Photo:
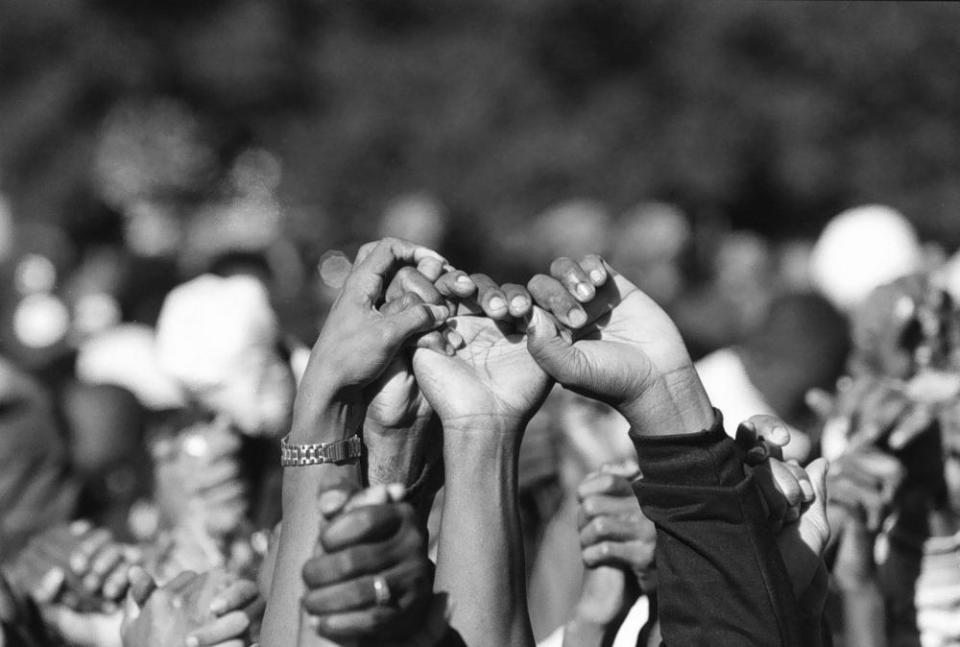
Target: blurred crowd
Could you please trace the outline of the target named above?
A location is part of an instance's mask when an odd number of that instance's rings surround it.
[[[172,582],[183,572],[219,573],[215,591],[256,580],[280,516],[279,448],[313,341],[351,268],[360,240],[342,240],[333,248],[299,235],[274,194],[283,166],[268,150],[250,149],[237,154],[215,195],[190,195],[212,162],[176,105],[127,106],[108,120],[95,168],[102,207],[70,229],[17,216],[0,198],[0,317],[0,556],[13,597],[26,596],[38,607],[65,605],[70,613],[40,612],[48,640],[71,644],[109,644],[101,633],[76,619],[94,605],[106,617],[122,603],[112,570],[129,552],[157,583]],[[647,201],[616,217],[601,202],[569,200],[519,223],[510,232],[454,231],[443,203],[425,192],[399,195],[383,209],[376,234],[408,239],[463,259],[501,259],[490,273],[501,278],[524,275],[558,257],[600,253],[675,319],[713,405],[723,412],[729,427],[758,414],[774,416],[793,429],[783,456],[802,465],[821,455],[833,462],[828,483],[833,534],[826,555],[833,591],[828,605],[838,645],[960,645],[960,466],[960,311],[960,255],[919,239],[907,218],[885,205],[865,205],[837,214],[816,239],[772,242],[754,233],[705,227],[672,204]],[[519,492],[530,616],[535,637],[545,645],[561,644],[570,619],[590,609],[613,627],[619,645],[656,639],[656,581],[650,575],[649,538],[624,538],[625,549],[602,553],[582,542],[584,487],[598,472],[615,474],[633,455],[626,421],[611,408],[557,387],[529,425],[520,450]],[[114,547],[87,596],[44,599],[38,590],[51,583],[43,561],[91,535]],[[443,490],[427,525],[434,559]]]

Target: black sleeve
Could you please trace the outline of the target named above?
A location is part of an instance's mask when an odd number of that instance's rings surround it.
[[[673,647],[703,645],[731,647],[821,647],[820,620],[803,617],[767,518],[766,507],[752,477],[745,472],[740,449],[724,432],[719,411],[712,429],[695,434],[663,436],[641,436],[631,431],[642,475],[633,485],[644,512],[657,526],[656,564],[659,578],[658,607],[664,644]]]

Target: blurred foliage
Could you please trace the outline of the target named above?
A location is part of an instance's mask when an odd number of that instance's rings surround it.
[[[709,3],[558,0],[432,2],[425,0],[220,0],[208,2],[124,0],[0,0],[0,188],[10,196],[19,219],[50,219],[80,227],[95,215],[102,199],[91,178],[96,143],[108,113],[118,102],[174,98],[199,114],[208,146],[226,174],[231,157],[252,144],[273,152],[284,165],[278,194],[294,234],[325,237],[324,245],[372,234],[386,200],[408,190],[429,190],[451,208],[458,231],[493,238],[559,200],[579,196],[601,199],[618,212],[645,198],[674,200],[697,218],[719,218],[775,236],[813,234],[838,209],[859,202],[885,202],[908,213],[924,236],[960,244],[960,89],[954,64],[960,47],[960,5],[919,3]],[[221,179],[204,178],[210,192]]]

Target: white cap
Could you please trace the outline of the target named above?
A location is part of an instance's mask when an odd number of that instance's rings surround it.
[[[904,216],[892,208],[880,205],[866,205],[847,210],[834,217],[822,233],[813,250],[811,257],[811,278],[814,286],[839,309],[849,312],[865,299],[875,288],[920,269],[922,265],[922,250],[913,227]]]
[[[124,324],[112,328],[88,340],[79,349],[76,366],[78,380],[85,383],[111,385],[122,387],[133,393],[142,404],[149,409],[160,410],[181,407],[184,403],[183,395],[177,383],[160,368],[156,352],[154,331],[149,327],[141,324]]]
[[[200,389],[220,385],[242,376],[235,375],[236,368],[244,365],[244,358],[253,351],[273,350],[277,344],[279,327],[265,288],[261,282],[250,276],[235,276],[224,278],[212,275],[204,275],[176,287],[166,298],[157,323],[157,349],[159,364],[166,372],[189,389]]]

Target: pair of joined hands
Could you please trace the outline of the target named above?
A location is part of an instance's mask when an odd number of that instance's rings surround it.
[[[242,647],[252,625],[260,621],[265,603],[254,583],[217,570],[202,573],[184,572],[160,588],[140,565],[140,550],[118,542],[108,530],[95,527],[83,520],[70,524],[51,528],[36,536],[3,573],[10,592],[3,619],[5,624],[16,627],[28,624],[35,609],[45,632],[51,632],[68,644],[95,647],[157,647],[168,645]]]
[[[450,452],[493,441],[505,449],[482,454],[495,462],[513,460],[526,424],[542,403],[554,381],[614,407],[641,433],[696,432],[710,427],[715,417],[679,334],[669,317],[649,298],[597,256],[555,260],[548,273],[535,276],[525,285],[497,285],[489,277],[455,270],[436,252],[406,241],[388,239],[362,247],[315,344],[297,394],[290,443],[334,442],[362,431],[366,448],[366,476],[370,483],[413,485],[439,445],[450,462]],[[314,554],[301,576],[307,590],[301,601],[314,618],[314,628],[328,637],[375,635],[406,611],[405,600],[422,599],[410,594],[425,578],[429,601],[429,578],[413,577],[410,583],[389,573],[407,559],[420,574],[422,564],[408,550],[401,559],[389,551],[369,551],[370,547],[397,535],[389,531],[377,538],[354,537],[353,546],[327,546],[327,535],[342,521],[324,514],[329,524],[320,534],[321,555]],[[370,601],[332,596],[331,589],[370,596],[372,573],[384,573],[397,603],[387,610]],[[335,582],[319,574],[319,562],[337,562]],[[361,553],[372,553],[378,560],[365,559]],[[346,519],[356,516],[355,511],[342,513]],[[381,563],[389,555],[397,564]],[[432,434],[442,428],[443,440]]]
[[[597,256],[554,261],[548,274],[535,275],[526,285],[498,285],[486,276],[457,271],[435,252],[408,242],[390,239],[363,246],[319,337],[298,394],[291,442],[331,442],[362,429],[367,450],[367,476],[371,482],[413,482],[418,473],[415,462],[398,456],[426,458],[430,425],[439,419],[446,439],[491,436],[517,439],[554,382],[615,407],[640,434],[694,433],[711,427],[715,416],[675,325],[655,303]],[[303,574],[308,591],[303,604],[320,617],[313,626],[328,635],[367,633],[381,625],[375,616],[386,614],[368,599],[336,604],[329,588],[338,583],[322,576],[318,564],[331,560],[354,567],[333,569],[343,583],[357,580],[396,566],[364,564],[344,541],[329,555],[309,560]],[[776,463],[769,476],[779,493],[771,496],[771,516],[780,515],[779,526],[788,527],[781,542],[785,555],[812,553],[817,561],[828,534],[822,515],[808,515],[806,524],[794,524],[816,498],[810,476],[797,466]],[[817,566],[805,563],[797,569],[795,586],[804,591]],[[767,434],[772,444],[786,444],[790,435],[773,433]],[[820,487],[825,466],[821,463],[812,478]],[[369,594],[370,584],[352,589]],[[747,428],[759,443],[756,425]],[[319,543],[327,547],[326,530]],[[401,596],[411,589],[399,586]]]
[[[525,287],[513,284],[498,286],[486,276],[454,270],[438,253],[406,241],[388,239],[362,247],[352,270],[321,331],[298,394],[294,417],[311,424],[294,424],[293,442],[325,442],[364,428],[371,463],[377,462],[377,443],[394,430],[407,430],[438,416],[446,434],[482,428],[518,434],[545,398],[552,380],[613,406],[641,433],[672,433],[710,428],[713,413],[674,323],[654,302],[597,256],[554,261],[548,274],[535,275]]]
[[[657,584],[654,556],[657,538],[655,524],[644,515],[632,489],[632,483],[639,473],[636,463],[630,461],[620,464],[607,464],[587,476],[576,490],[580,503],[578,526],[582,560],[586,568],[581,595],[573,620],[568,625],[564,645],[594,644],[593,633],[615,630],[640,594],[655,591]],[[738,427],[736,441],[755,475],[768,510],[768,518],[787,567],[787,573],[798,596],[802,596],[810,589],[819,566],[817,562],[830,537],[825,494],[826,462],[820,458],[804,470],[795,461],[783,461],[782,450],[795,430],[776,416],[760,414],[743,421]]]

